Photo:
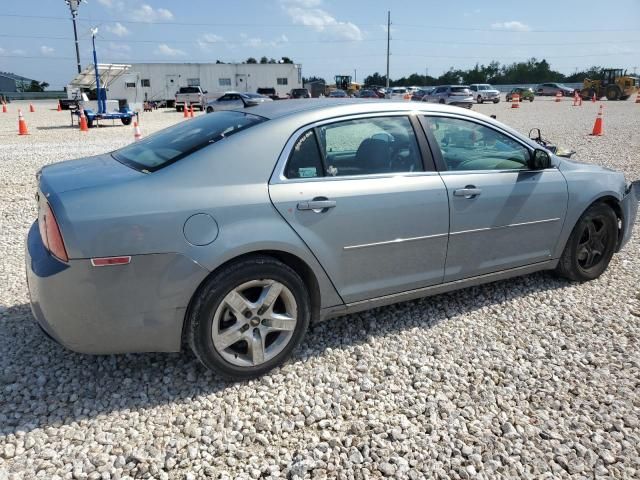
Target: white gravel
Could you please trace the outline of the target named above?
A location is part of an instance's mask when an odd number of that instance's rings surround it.
[[[16,105],[28,106],[16,101],[0,121],[0,480],[35,478],[51,479],[362,478],[634,478],[640,477],[640,257],[640,239],[634,238],[599,280],[579,286],[547,274],[538,274],[354,315],[315,326],[292,361],[269,375],[245,384],[225,384],[210,374],[189,354],[153,354],[95,357],[70,353],[42,336],[31,316],[24,276],[23,238],[35,215],[34,174],[43,164],[109,150],[133,140],[133,127],[105,127],[82,134],[68,127],[68,112],[55,112],[53,102],[36,102],[37,113],[25,113],[31,136],[17,137]],[[588,137],[598,106],[586,102],[581,108],[539,99],[514,111],[506,103],[474,106],[524,132],[541,125],[545,135],[577,150],[580,159],[623,170],[629,179],[640,179],[640,106],[631,101],[605,104],[605,137]],[[144,134],[181,120],[181,114],[160,111],[145,114],[141,124]]]

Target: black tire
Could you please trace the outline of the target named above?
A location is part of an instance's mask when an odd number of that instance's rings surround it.
[[[94,127],[94,123],[92,118],[86,117],[87,124],[87,128],[92,128]]]
[[[207,113],[211,113],[215,110],[211,107],[207,107],[206,112]]]
[[[122,117],[121,120],[122,124],[126,126],[131,124],[132,120],[132,117]]]
[[[484,103],[483,102],[483,100],[482,96],[478,95],[477,99],[477,103],[480,104]]]
[[[445,100],[444,99],[440,99],[439,102],[441,104],[445,104]]]
[[[284,363],[301,342],[307,330],[310,321],[311,311],[309,295],[306,285],[294,270],[274,258],[266,256],[254,256],[230,264],[222,268],[208,279],[194,296],[187,320],[187,340],[193,352],[203,365],[225,379],[236,381],[246,380],[257,377]],[[226,360],[215,347],[212,337],[214,314],[227,294],[240,285],[255,280],[268,278],[275,280],[289,289],[295,299],[297,310],[297,321],[292,335],[283,350],[268,361],[256,366],[241,366],[235,365]]]
[[[493,102],[494,104],[498,104],[500,101],[500,99],[498,98],[494,99]]]
[[[619,86],[615,85],[612,85],[606,88],[606,97],[608,101],[615,101],[619,100],[622,95],[622,92]]]
[[[178,112],[182,112],[184,109],[184,107],[180,106],[176,106],[176,111]]]
[[[556,273],[573,281],[587,281],[596,279],[605,271],[614,253],[618,239],[618,219],[612,208],[603,203],[598,203],[591,206],[580,218],[576,224],[568,240],[556,269]]]
[[[530,98],[529,96],[529,101],[532,102],[534,101],[534,97],[532,95]]]

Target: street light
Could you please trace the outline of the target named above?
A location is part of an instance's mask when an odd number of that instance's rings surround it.
[[[65,2],[69,7],[71,12],[73,25],[76,52],[77,66],[78,73],[81,73],[81,67],[79,49],[76,21],[78,12],[78,8],[82,0],[65,0]]]

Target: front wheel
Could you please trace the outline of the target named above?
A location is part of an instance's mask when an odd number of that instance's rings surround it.
[[[574,281],[586,281],[598,278],[606,269],[614,253],[618,238],[618,219],[612,208],[603,203],[592,205],[581,217],[574,228],[565,247],[556,270],[558,274]]]
[[[211,113],[215,110],[211,107],[207,107],[206,109],[206,113]]]
[[[205,366],[224,378],[231,380],[244,380],[257,377],[284,363],[302,340],[310,322],[310,301],[306,285],[293,269],[273,258],[264,256],[256,256],[228,265],[212,276],[204,285],[194,299],[188,320],[188,335],[189,343],[196,356]]]
[[[483,98],[479,95],[477,98],[477,103],[482,104],[483,102]]]
[[[495,100],[494,98],[493,103],[496,104],[500,102],[500,99],[498,98],[496,99]]]
[[[122,124],[126,126],[131,124],[132,120],[132,117],[122,117],[121,120]]]

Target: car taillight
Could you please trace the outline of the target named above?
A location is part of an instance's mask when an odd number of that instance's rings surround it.
[[[64,243],[57,221],[49,204],[46,202],[43,213],[41,212],[39,223],[39,229],[45,248],[55,257],[63,261],[68,261],[68,257]]]

